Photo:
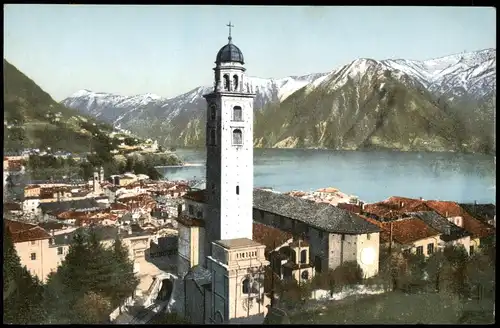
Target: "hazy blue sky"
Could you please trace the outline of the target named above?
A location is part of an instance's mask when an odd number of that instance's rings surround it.
[[[369,57],[375,59],[400,58],[421,60],[455,53],[496,47],[496,17],[494,8],[412,7],[273,7],[249,6],[109,6],[71,5],[4,5],[4,44],[5,58],[32,79],[58,101],[81,89],[131,95],[151,92],[166,97],[178,95],[198,86],[211,84],[216,53],[227,41],[227,24],[230,19],[233,23],[233,41],[244,53],[248,75],[263,77],[280,77],[330,71],[359,57]]]

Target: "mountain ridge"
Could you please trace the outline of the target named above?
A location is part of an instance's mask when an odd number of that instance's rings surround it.
[[[290,111],[290,97],[298,95],[307,99],[312,91],[319,90],[323,93],[328,94],[340,89],[351,99],[346,99],[354,115],[360,109],[360,99],[374,97],[372,87],[379,81],[378,88],[384,82],[385,71],[403,84],[392,82],[385,88],[390,92],[392,88],[396,88],[403,98],[408,97],[407,101],[436,107],[437,113],[450,116],[456,128],[455,135],[467,130],[468,140],[464,141],[461,136],[455,138],[464,145],[441,145],[435,149],[428,147],[423,149],[431,151],[441,149],[456,151],[481,151],[475,146],[469,146],[479,139],[491,139],[492,136],[477,136],[477,130],[485,127],[494,112],[496,96],[496,49],[485,49],[476,52],[462,53],[421,61],[398,59],[377,60],[366,58],[360,58],[329,72],[287,77],[278,79],[263,79],[250,76],[250,81],[258,95],[254,105],[256,112],[268,111],[276,113],[278,107]],[[158,138],[165,144],[177,146],[204,146],[204,136],[205,100],[200,96],[212,90],[212,86],[200,86],[178,96],[167,99],[161,98],[152,99],[136,97],[112,96],[101,93],[88,94],[84,97],[67,97],[62,103],[68,106],[101,118],[119,127],[124,127],[143,135]],[[278,140],[274,143],[262,142],[264,135],[279,133],[265,127],[268,123],[256,120],[255,146],[276,147],[298,147],[301,143],[298,137],[290,135],[286,138],[297,139],[293,142]],[[334,143],[310,145],[307,147],[333,147],[342,149],[346,147],[339,139]],[[421,149],[408,145],[393,145],[388,148],[407,150],[416,150]],[[407,107],[404,102],[398,104],[394,110],[399,113],[404,113]],[[296,115],[309,115],[310,107],[296,111]],[[333,114],[334,107],[323,106],[325,113]],[[113,97],[123,97],[123,103],[113,101]],[[282,121],[293,130],[293,122]],[[276,118],[268,114],[265,119],[272,120]],[[475,128],[468,128],[468,123],[474,123]],[[489,148],[495,149],[494,142],[490,142]],[[472,119],[466,115],[471,112],[475,115]],[[372,65],[378,66],[378,70],[373,70]],[[412,92],[401,92],[405,88]],[[326,120],[314,124],[325,124]],[[307,106],[312,106],[308,99]],[[382,97],[378,101],[384,103]],[[311,97],[318,97],[317,93]]]

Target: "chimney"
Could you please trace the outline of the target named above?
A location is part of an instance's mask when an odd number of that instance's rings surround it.
[[[448,218],[448,211],[445,212],[445,217]]]

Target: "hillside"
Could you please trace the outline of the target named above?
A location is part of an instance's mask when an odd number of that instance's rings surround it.
[[[35,148],[44,149],[48,147],[54,150],[63,150],[77,152],[84,152],[89,151],[91,137],[93,133],[94,142],[113,130],[112,126],[106,123],[100,122],[91,117],[87,116],[56,102],[33,81],[4,59],[4,151],[15,151],[27,148]]]
[[[389,60],[358,59],[331,72],[279,79],[249,78],[258,97],[255,102],[255,147],[315,147],[337,149],[375,149],[380,148],[410,151],[452,151],[490,153],[495,152],[494,123],[494,114],[496,106],[496,49],[487,49],[480,51],[459,54],[423,61],[401,59]],[[106,120],[114,125],[129,129],[143,136],[150,136],[156,138],[165,145],[180,146],[204,146],[205,102],[201,95],[210,91],[212,87],[198,87],[185,94],[169,99],[151,95],[128,97],[85,91],[78,92],[63,101],[67,106]]]

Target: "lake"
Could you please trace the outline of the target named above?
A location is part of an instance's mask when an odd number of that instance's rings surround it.
[[[325,187],[334,187],[348,194],[355,195],[365,202],[377,202],[392,196],[400,196],[461,202],[495,203],[496,181],[496,168],[493,156],[473,154],[403,152],[389,151],[346,151],[290,149],[254,149],[254,187],[269,187],[282,192],[293,190],[310,191]],[[189,165],[183,167],[159,168],[168,180],[205,178],[205,150],[179,149],[175,152]]]

